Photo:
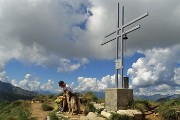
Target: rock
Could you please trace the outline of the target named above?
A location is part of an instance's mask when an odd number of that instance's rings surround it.
[[[78,120],[78,118],[71,118],[68,120]]]
[[[104,105],[95,103],[94,106],[96,109],[104,109]]]
[[[50,120],[50,116],[47,116],[47,120]]]
[[[127,110],[118,110],[117,113],[121,115],[127,115],[133,117],[134,116],[133,113]]]
[[[111,114],[111,113],[104,111],[103,112],[102,110],[101,115],[107,118],[110,118]]]
[[[87,117],[92,118],[96,118],[97,116],[98,115],[92,112],[89,112],[87,116]]]
[[[90,102],[90,104],[94,104],[93,105],[97,103],[95,102]]]
[[[89,119],[85,116],[80,116],[80,120],[87,120]]]
[[[102,117],[97,117],[99,116],[95,113],[91,112],[89,112],[87,116],[80,116],[80,120],[106,120],[106,119]]]
[[[131,117],[135,120],[142,120],[143,118],[143,116],[141,112],[137,110],[132,110],[128,109],[130,110],[118,110],[117,113],[121,115],[127,115]]]

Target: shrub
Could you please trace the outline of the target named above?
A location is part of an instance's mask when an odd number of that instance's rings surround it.
[[[85,106],[84,114],[86,115],[90,112],[95,112],[96,110],[96,109],[93,104],[89,103]]]
[[[177,120],[178,118],[178,114],[175,109],[174,107],[177,106],[179,106],[180,102],[176,100],[171,100],[164,102],[160,104],[158,111],[161,116],[165,119],[170,120]]]
[[[116,113],[112,113],[110,117],[110,120],[130,120],[131,119],[130,116],[126,115],[121,115]]]
[[[170,108],[165,110],[161,113],[160,113],[164,119],[169,120],[177,120],[178,118],[178,114],[177,114],[175,109]]]
[[[50,113],[49,116],[51,120],[59,120],[59,119],[54,112],[52,113]]]
[[[47,98],[52,99],[56,99],[56,96],[52,94],[51,94],[47,96],[49,97]]]
[[[89,91],[90,92],[86,92],[83,96],[84,97],[87,99],[87,103],[92,102],[97,102],[98,100],[98,99],[94,93]]]
[[[151,106],[149,101],[145,100],[135,100],[137,101],[133,101],[135,102],[131,104],[131,108],[140,110],[144,115],[145,111],[150,110]]]
[[[43,111],[52,111],[54,109],[52,107],[45,102],[43,103],[42,103],[41,107]]]

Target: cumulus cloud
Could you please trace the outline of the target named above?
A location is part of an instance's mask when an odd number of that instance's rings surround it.
[[[142,58],[139,58],[134,64],[133,62],[132,68],[128,69],[128,75],[129,73],[131,80],[132,78],[132,87],[136,89],[140,89],[141,90],[139,91],[144,93],[145,90],[153,92],[166,92],[163,90],[170,90],[171,92],[175,90],[175,91],[180,89],[179,86],[180,86],[179,81],[179,66],[176,65],[180,62],[180,58],[178,54],[180,53],[179,45],[176,46],[171,48],[155,48],[150,50],[142,51],[140,52],[146,56]]]
[[[90,78],[82,77],[78,77],[78,85],[76,88],[75,86],[73,87],[75,91],[79,91],[77,92],[82,91],[103,91],[107,88],[114,88],[115,86],[115,75],[109,76],[111,75],[108,75],[104,77],[99,80],[96,78]]]
[[[67,59],[63,58],[65,59],[60,59],[59,62],[59,67],[57,68],[58,72],[71,72],[76,70],[80,68],[78,67],[82,67],[81,66],[88,63],[88,59],[86,58],[82,58],[81,60],[77,60],[80,62],[76,63],[70,63],[72,62],[68,59]]]
[[[9,83],[10,82],[8,76],[7,76],[5,71],[1,71],[0,74],[0,81]]]
[[[30,74],[26,74],[24,77],[24,79],[22,80],[16,81],[18,80],[11,80],[11,84],[17,87],[23,88],[23,89],[31,91],[44,91],[57,92],[57,90],[53,85],[54,83],[55,82],[49,79],[46,83],[42,83],[39,78],[34,76]]]

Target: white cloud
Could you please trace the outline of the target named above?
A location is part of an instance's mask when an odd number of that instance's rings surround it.
[[[104,77],[99,80],[96,78],[92,78],[78,77],[78,85],[77,87],[73,87],[75,91],[79,91],[77,92],[84,91],[103,91],[107,88],[114,88],[115,86],[115,75],[112,76],[108,75]]]
[[[156,85],[144,88],[139,88],[139,91],[134,94],[138,94],[146,95],[161,94],[165,94],[163,95],[172,94],[170,95],[174,94],[178,94],[179,93],[175,91],[179,89],[176,89],[175,87],[167,85],[168,84],[162,84],[160,85]]]
[[[0,71],[0,81],[9,83],[10,82],[8,76],[7,76],[5,71]]]
[[[23,88],[23,89],[31,91],[46,91],[55,92],[59,91],[52,85],[54,85],[54,81],[53,81],[49,79],[47,82],[48,83],[42,83],[39,78],[34,76],[30,74],[26,74],[23,80],[18,81],[16,80],[11,80],[11,84],[17,87]]]
[[[175,68],[175,70],[174,79],[175,83],[180,85],[180,66],[179,68]]]
[[[41,85],[40,89],[41,87],[41,90],[48,91],[53,91],[53,87],[54,81],[53,81],[49,79],[50,80],[46,81],[48,82],[42,85]]]
[[[75,63],[72,63],[72,61],[68,59],[63,58],[65,59],[60,59],[59,62],[59,67],[57,68],[58,72],[71,72],[76,70],[80,68],[78,67],[80,67],[88,63],[88,59],[87,58],[83,58],[80,60],[76,60],[80,62]]]
[[[179,45],[178,45],[171,48],[161,48],[149,50],[142,52],[142,51],[140,52],[146,56],[142,58],[139,58],[134,64],[133,62],[132,68],[128,69],[128,75],[129,73],[131,80],[132,78],[132,87],[135,89],[140,89],[140,92],[144,92],[146,90],[148,94],[150,91],[155,93],[156,92],[160,92],[164,93],[166,89],[172,92],[175,88],[175,90],[179,90],[180,88],[177,86],[180,86],[179,81],[179,67],[175,65],[178,63],[179,63],[180,56],[178,55],[180,52]]]

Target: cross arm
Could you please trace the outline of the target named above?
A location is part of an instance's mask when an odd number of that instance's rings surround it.
[[[120,35],[117,36],[117,38],[120,37],[123,35],[127,34],[136,30],[140,28],[140,25],[136,26],[124,32]],[[101,46],[102,46],[110,42],[115,40],[116,38],[114,38],[112,39],[102,43]]]

